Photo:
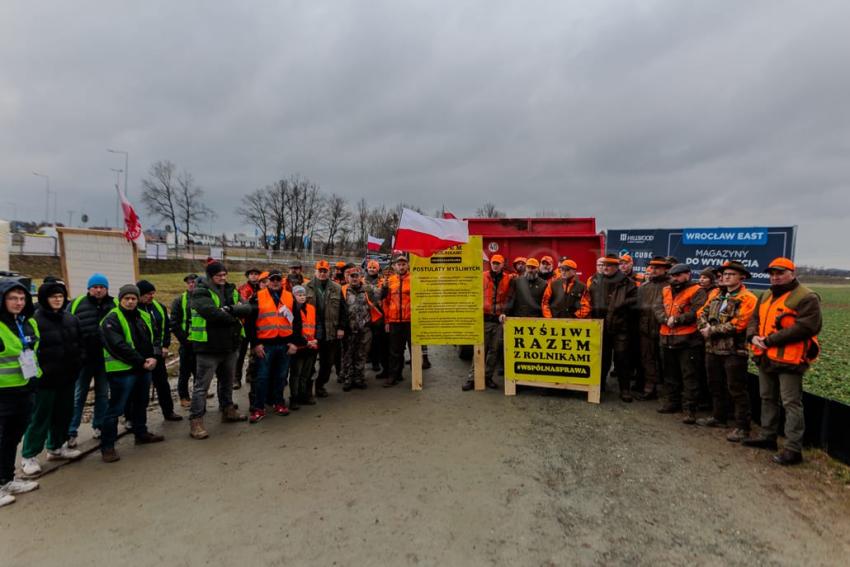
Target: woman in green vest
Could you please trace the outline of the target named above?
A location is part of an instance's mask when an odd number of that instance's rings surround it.
[[[154,351],[154,335],[150,315],[137,309],[140,292],[135,285],[129,284],[120,288],[118,298],[120,304],[106,315],[100,325],[101,336],[104,346],[104,360],[110,392],[108,407],[105,415],[101,437],[101,449],[103,462],[113,462],[120,459],[115,449],[118,419],[123,413],[128,400],[132,399],[133,414],[131,418],[136,445],[163,441],[165,437],[149,433],[146,424],[152,371],[157,363]]]
[[[13,503],[16,495],[36,489],[39,485],[36,481],[17,480],[14,476],[17,447],[27,427],[31,410],[35,382],[42,375],[36,359],[39,335],[37,325],[32,317],[34,310],[30,294],[22,284],[13,279],[0,279],[0,507]]]

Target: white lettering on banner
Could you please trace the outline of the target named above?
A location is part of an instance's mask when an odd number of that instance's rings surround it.
[[[643,235],[637,234],[622,233],[619,240],[632,243],[650,242],[654,241],[654,234]]]
[[[759,241],[765,238],[765,233],[761,231],[749,232],[706,232],[686,231],[684,234],[686,240],[694,241],[698,240],[707,241],[728,241],[732,240],[745,241],[749,240],[754,241]]]
[[[727,249],[725,250],[719,249],[697,249],[694,253],[695,257],[716,258],[730,258],[743,259],[748,257],[751,251],[749,250],[731,250]]]
[[[689,257],[684,260],[687,265],[701,265],[709,267],[713,266],[716,267],[720,267],[728,260],[722,257],[702,259]],[[739,262],[749,269],[757,269],[761,266],[757,259],[743,259]]]

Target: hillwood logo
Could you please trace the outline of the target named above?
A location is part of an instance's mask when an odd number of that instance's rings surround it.
[[[620,233],[620,242],[635,243],[654,242],[655,234],[640,234]]]

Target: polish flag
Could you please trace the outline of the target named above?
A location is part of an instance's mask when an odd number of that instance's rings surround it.
[[[125,229],[124,234],[127,240],[134,243],[137,249],[142,250],[146,249],[146,242],[142,227],[138,216],[133,207],[120,187],[116,184],[115,186],[120,200],[124,218]]]
[[[403,209],[402,215],[396,237],[395,248],[424,257],[430,257],[435,253],[455,245],[469,242],[468,222],[462,220],[427,217],[409,209]]]
[[[445,219],[450,219],[457,220],[457,218],[453,213],[449,211],[444,209],[442,214],[442,218]]]
[[[374,236],[368,235],[367,244],[367,251],[379,251],[384,242],[384,239],[380,239]]]

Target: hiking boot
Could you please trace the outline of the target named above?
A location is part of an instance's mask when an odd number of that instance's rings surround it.
[[[175,413],[171,413],[171,414],[164,415],[164,419],[167,421],[182,421],[183,417],[182,416]]]
[[[493,389],[497,389],[500,387],[491,379],[487,379],[486,378],[485,383],[486,388]]]
[[[148,444],[161,442],[165,440],[164,435],[154,434],[150,432],[147,432],[141,435],[135,437],[135,444],[138,445]]]
[[[42,468],[39,463],[36,457],[30,458],[21,458],[21,469],[25,476],[34,476],[39,474],[42,472]]]
[[[275,414],[281,416],[288,416],[290,412],[286,405],[282,404],[276,404],[273,406]]]
[[[642,392],[635,394],[634,398],[640,401],[649,401],[659,399],[657,394],[654,390],[649,392]]]
[[[625,403],[631,403],[633,402],[633,398],[630,392],[625,391],[620,394],[620,400]]]
[[[772,450],[777,450],[778,447],[776,439],[771,437],[759,436],[760,437],[746,439],[742,441],[742,446]]]
[[[802,454],[799,452],[783,449],[782,451],[772,457],[772,461],[777,464],[785,466],[799,464],[803,462]]]
[[[265,410],[252,410],[248,419],[249,423],[253,424],[257,423],[262,420],[265,416]]]
[[[345,392],[349,392],[352,388],[353,387],[351,382],[346,381],[343,385],[341,389]]]
[[[308,396],[302,398],[299,403],[302,405],[311,406],[316,405],[317,403],[314,398],[310,397],[312,396]]]
[[[190,420],[190,436],[195,439],[204,439],[208,438],[209,434],[204,427],[203,418],[195,418]]]
[[[727,441],[734,442],[742,442],[749,439],[750,434],[749,430],[742,429],[740,428],[736,428],[726,436]]]
[[[422,368],[424,370],[430,369],[432,366],[429,359],[428,355],[423,355]]]
[[[300,409],[300,403],[296,397],[290,397],[290,401],[288,406],[290,410],[295,411]]]
[[[474,380],[472,379],[468,379],[462,386],[462,390],[465,391],[470,391],[474,389]]]
[[[681,406],[666,404],[655,410],[661,414],[673,414],[681,412]]]
[[[682,423],[690,425],[692,425],[696,424],[697,419],[696,418],[695,412],[691,410],[687,412],[685,416],[682,420]]]
[[[47,461],[58,460],[66,460],[78,458],[82,454],[81,451],[75,449],[71,449],[63,445],[57,450],[47,450]]]
[[[229,423],[245,421],[247,418],[246,416],[239,413],[234,405],[230,405],[223,409],[221,416],[221,421],[224,423]]]
[[[182,408],[190,408],[191,404],[191,400],[189,399],[183,399],[181,398],[179,403]]]
[[[724,421],[720,421],[712,416],[705,418],[700,418],[696,420],[696,425],[703,427],[718,428],[726,428],[728,424]]]
[[[102,461],[106,463],[112,463],[120,460],[120,457],[114,448],[107,448],[102,450]]]

